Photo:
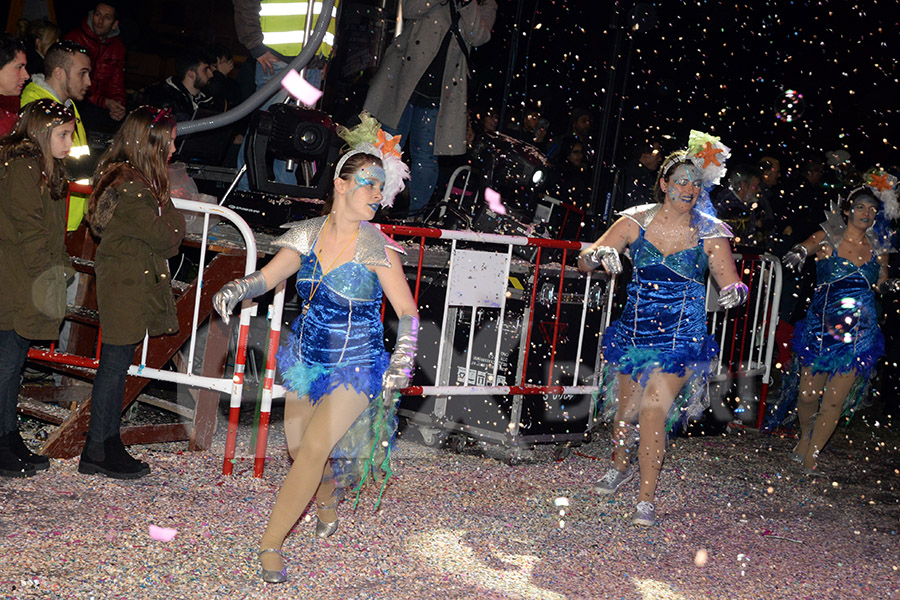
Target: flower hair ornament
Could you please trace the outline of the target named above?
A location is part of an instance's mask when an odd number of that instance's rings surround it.
[[[726,171],[725,163],[730,156],[730,149],[721,142],[719,138],[697,130],[690,130],[687,148],[675,152],[666,158],[660,168],[660,177],[664,176],[674,164],[692,163],[699,170],[702,183],[701,193],[695,205],[695,209],[714,217],[716,212],[710,199],[710,190],[718,184]]]
[[[401,135],[391,136],[383,131],[379,122],[367,112],[362,112],[360,116],[360,123],[351,130],[343,126],[338,126],[337,133],[346,143],[348,149],[338,162],[335,169],[335,177],[339,174],[346,161],[353,155],[364,153],[380,157],[382,161],[386,179],[381,202],[381,206],[388,207],[393,205],[394,198],[405,186],[405,180],[409,179],[410,175],[408,166],[402,161],[399,146]]]
[[[898,203],[897,190],[898,178],[880,168],[875,167],[863,174],[864,186],[850,192],[848,199],[861,189],[865,189],[873,195],[880,205],[876,214],[874,223],[867,232],[867,236],[875,249],[877,253],[893,252],[896,242],[896,233],[890,228],[890,222],[900,217],[900,203]]]

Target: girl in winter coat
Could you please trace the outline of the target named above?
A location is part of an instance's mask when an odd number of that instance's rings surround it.
[[[26,447],[18,431],[16,410],[21,372],[32,340],[56,339],[65,311],[66,274],[72,269],[65,249],[66,195],[68,183],[62,161],[71,149],[76,117],[69,109],[49,99],[41,99],[24,106],[12,132],[0,145],[0,281],[4,282],[6,295],[0,306],[0,477],[26,477],[50,466],[47,457],[34,454]]]
[[[149,474],[148,464],[130,456],[123,446],[119,432],[127,371],[138,345],[147,334],[153,336],[176,333],[178,324],[167,259],[177,254],[184,234],[185,220],[170,200],[167,164],[175,149],[175,122],[168,112],[144,105],[130,113],[97,165],[87,218],[92,231],[100,240],[95,259],[97,294],[103,345],[93,389],[89,433],[77,470],[86,474],[100,473],[117,479],[133,479]]]

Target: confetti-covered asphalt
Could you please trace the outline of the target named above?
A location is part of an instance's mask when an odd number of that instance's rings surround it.
[[[77,459],[52,461],[50,470],[25,480],[0,479],[0,598],[81,599],[201,599],[224,598],[409,599],[773,599],[900,598],[900,483],[897,433],[870,418],[841,429],[820,460],[829,478],[809,480],[787,458],[794,440],[733,432],[721,437],[677,438],[667,458],[658,495],[659,528],[637,528],[630,523],[637,483],[631,483],[613,499],[603,499],[591,490],[611,451],[603,431],[566,460],[555,461],[550,448],[540,447],[520,465],[510,466],[490,455],[496,448],[469,447],[459,454],[420,445],[412,431],[401,437],[393,478],[380,511],[372,511],[373,489],[366,494],[355,512],[343,502],[340,528],[333,538],[321,540],[312,535],[314,522],[302,519],[285,545],[290,581],[277,587],[261,582],[254,552],[287,464],[279,425],[274,426],[265,478],[253,479],[250,460],[239,461],[233,477],[222,476],[222,426],[213,451],[189,454],[176,443],[135,449],[152,465],[152,475],[131,483],[77,474]],[[150,538],[150,526],[178,530],[171,542]],[[241,431],[243,445],[249,447],[249,431]]]

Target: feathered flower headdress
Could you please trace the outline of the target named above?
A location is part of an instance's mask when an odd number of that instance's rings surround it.
[[[362,112],[360,116],[360,123],[351,130],[343,126],[338,126],[337,133],[346,143],[347,150],[338,162],[334,172],[336,177],[346,162],[351,156],[362,153],[370,154],[381,158],[385,174],[385,185],[382,195],[381,206],[392,207],[395,196],[406,186],[404,182],[410,178],[408,166],[401,160],[401,152],[399,148],[400,135],[392,136],[383,131],[379,122],[367,112]]]
[[[889,252],[893,251],[896,241],[896,234],[890,227],[891,221],[900,218],[900,205],[897,192],[898,178],[877,167],[869,170],[863,175],[864,187],[853,189],[848,196],[848,200],[861,190],[865,190],[871,193],[880,204],[875,218],[875,222],[866,233],[877,253]]]
[[[706,133],[691,129],[689,137],[687,148],[675,152],[664,161],[660,169],[660,177],[664,176],[675,163],[691,163],[701,171],[702,189],[694,209],[715,217],[716,212],[710,199],[710,190],[718,184],[726,171],[725,163],[730,156],[730,149],[722,143],[719,138]]]

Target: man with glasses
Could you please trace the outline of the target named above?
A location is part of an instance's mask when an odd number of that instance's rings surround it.
[[[44,74],[33,74],[31,82],[26,85],[21,95],[21,107],[41,98],[48,98],[66,106],[74,112],[76,119],[76,127],[72,138],[74,143],[68,157],[77,164],[70,166],[70,173],[82,171],[81,164],[87,164],[90,153],[87,136],[78,110],[74,102],[84,100],[91,83],[91,62],[86,49],[79,44],[69,41],[62,41],[51,45],[45,56]],[[82,219],[85,206],[83,197],[73,195],[70,201],[69,212],[68,231],[76,230]]]
[[[124,80],[126,49],[119,36],[117,12],[112,0],[100,1],[83,21],[80,27],[66,34],[64,39],[76,42],[87,49],[93,65],[93,84],[87,97],[92,106],[82,108],[95,114],[89,115],[89,122],[93,123],[99,116],[117,123],[125,117],[126,94]]]

